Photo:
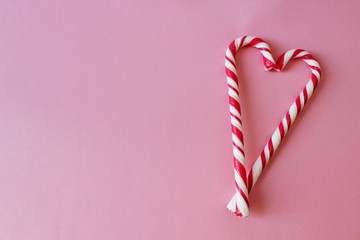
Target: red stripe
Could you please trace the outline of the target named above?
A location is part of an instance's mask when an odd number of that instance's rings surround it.
[[[235,119],[239,121],[240,125],[242,125],[242,123],[241,119],[232,113],[230,111],[230,115],[235,118]]]
[[[296,58],[298,54],[299,54],[305,50],[301,49],[296,49],[293,54],[292,57]]]
[[[249,201],[245,194],[242,190],[238,185],[235,181],[235,183],[236,187],[238,191],[239,191],[241,196],[242,196],[245,201],[247,205],[248,208],[249,206]]]
[[[291,119],[290,114],[291,113],[287,112],[286,117],[288,128],[289,131],[291,124]]]
[[[321,69],[315,66],[310,66],[310,68],[311,68],[318,71],[321,76]]]
[[[239,172],[240,176],[243,180],[246,186],[247,182],[246,177],[246,172],[245,168],[239,160],[237,160],[234,156],[233,161],[234,159],[234,165],[235,169]]]
[[[272,52],[268,49],[266,48],[256,48],[261,51],[266,51],[270,53]]]
[[[280,70],[284,69],[283,68],[284,58],[285,54],[282,54],[278,59],[276,63],[275,69]]]
[[[307,102],[308,98],[307,90],[306,87],[303,89],[304,100],[304,104]]]
[[[282,140],[283,139],[285,135],[284,126],[282,122],[279,124],[279,128],[281,139]]]
[[[241,40],[239,47],[242,47],[245,39],[246,37],[245,35]]]
[[[232,131],[239,139],[242,144],[243,144],[244,138],[243,139],[243,134],[236,126],[232,125],[231,124]]]
[[[233,142],[233,147],[237,148],[241,153],[245,156],[244,150],[242,149],[234,143]]]
[[[301,56],[299,59],[314,60],[315,60],[312,55],[308,53],[308,54]]]
[[[250,46],[251,47],[259,43],[264,42],[262,39],[258,38],[253,38],[255,39],[251,40],[247,46]]]
[[[230,88],[237,93],[238,96],[239,94],[238,90],[234,88],[234,87],[229,84],[228,85],[229,89]]]
[[[249,173],[247,179],[248,177],[248,183],[247,188],[248,186],[248,191],[250,194],[251,188],[252,190],[253,180],[253,176],[252,169],[250,169]]]
[[[236,213],[235,211],[236,216],[242,217],[243,216],[241,212],[239,210],[237,206],[238,205],[234,205],[236,206]]]
[[[264,151],[262,151],[261,154],[262,167],[262,171],[265,167],[266,165],[266,160]]]
[[[249,201],[245,194],[244,195],[243,191],[240,191],[241,196],[242,196],[246,203],[248,208],[249,208]]]
[[[232,61],[234,60],[232,60],[225,55],[225,59],[231,63],[235,68],[236,66],[235,62]]]
[[[225,68],[226,74],[227,76],[234,80],[237,85],[238,83],[238,79],[235,73],[230,70],[231,69]]]
[[[234,213],[236,214],[234,215],[241,217],[243,216],[241,212],[239,211],[238,211]]]
[[[272,144],[272,140],[271,137],[268,143],[268,146],[270,154],[269,155],[269,160],[271,158],[274,152],[273,143]]]
[[[237,100],[230,96],[229,97],[229,102],[241,115],[241,109],[240,104]]]
[[[297,97],[295,102],[296,102],[297,111],[297,115],[301,110],[301,105],[300,96]]]
[[[235,40],[231,42],[229,46],[230,51],[232,52],[233,56],[235,56],[236,52]]]
[[[314,91],[315,89],[316,88],[318,84],[318,80],[316,76],[313,74],[312,73],[311,79],[314,85]]]

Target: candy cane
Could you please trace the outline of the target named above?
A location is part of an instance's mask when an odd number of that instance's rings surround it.
[[[319,82],[321,73],[319,63],[306,51],[299,49],[290,50],[280,56],[276,64],[273,58],[269,45],[259,38],[249,36],[245,36],[232,41],[226,52],[225,59],[225,65],[228,87],[231,122],[233,149],[233,155],[235,179],[235,194],[227,206],[229,210],[239,216],[249,216],[249,199],[248,195],[251,190],[258,179],[261,173],[278,147],[281,141],[285,136],[298,115],[308,101]],[[245,168],[244,138],[242,129],[241,112],[239,99],[238,80],[236,69],[235,55],[240,47],[254,47],[260,50],[263,56],[264,67],[266,71],[271,70],[281,71],[291,59],[302,59],[307,63],[311,70],[311,78],[290,107],[288,111],[270,138],[259,156],[254,163],[248,174]]]

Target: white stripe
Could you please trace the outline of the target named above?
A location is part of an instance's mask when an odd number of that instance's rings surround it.
[[[235,76],[237,76],[237,72],[235,66],[234,66],[227,60],[225,60],[225,67],[235,74]]]
[[[269,159],[270,159],[270,155],[269,146],[267,143],[264,149],[264,151],[266,163],[268,163]]]
[[[235,126],[241,131],[243,130],[242,127],[242,126],[238,120],[232,116],[231,117],[231,124]]]
[[[240,113],[236,110],[238,109],[235,109],[231,104],[230,106],[230,111],[231,113],[239,118],[241,118]]]
[[[237,93],[231,88],[228,88],[228,94],[238,102],[239,102],[239,97]]]
[[[311,68],[312,74],[313,72],[314,76],[315,74],[318,80],[320,79],[320,73],[316,70]]]
[[[246,186],[243,180],[240,176],[238,172],[234,169],[235,176],[235,180],[239,186],[243,191],[245,195],[246,196],[248,197],[247,193],[248,191]]]
[[[302,90],[299,96],[300,96],[301,109],[304,107],[305,101],[303,92]]]
[[[235,147],[233,147],[233,154],[236,159],[237,159],[243,166],[245,161],[244,159],[244,155]]]
[[[284,129],[284,133],[286,134],[288,130],[288,126],[286,118],[286,114],[285,116],[282,121],[282,122]]]
[[[232,72],[236,72],[236,67],[232,64],[234,63],[232,63],[227,59],[225,59],[225,66],[226,68],[230,68],[230,69],[234,71]]]
[[[297,114],[297,109],[295,101],[291,106],[289,110],[290,117],[291,119],[291,123],[293,123],[295,119]]]
[[[314,86],[312,81],[311,78],[307,84],[306,83],[306,88],[308,96],[308,98],[310,98],[313,92],[314,88]]]
[[[279,145],[281,141],[281,137],[279,128],[277,128],[273,134],[271,138],[272,140],[274,152],[275,152]]]
[[[293,54],[296,49],[292,49],[292,50],[287,51],[284,56],[283,68],[282,66],[283,69],[284,67],[287,63],[288,63],[291,58]]]
[[[229,48],[226,50],[226,54],[225,55],[235,63],[235,61],[234,56]]]
[[[242,149],[244,148],[243,144],[237,136],[233,133],[232,134],[232,141],[238,146]],[[241,153],[241,157],[244,158],[243,154],[240,152]],[[238,150],[237,148],[234,149]]]
[[[235,43],[236,51],[239,49],[242,38],[243,38],[245,37],[242,37],[235,39]]]
[[[227,83],[232,87],[238,91],[239,91],[238,86],[235,81],[231,78],[227,76],[226,79],[227,77]]]
[[[255,37],[251,36],[247,36],[244,41],[243,44],[242,48],[243,47],[244,47],[250,43],[254,38],[255,40]]]
[[[253,187],[254,185],[258,179],[262,171],[262,163],[260,155],[255,162],[252,168],[253,184],[252,182]]]
[[[308,65],[318,67],[320,68],[320,66],[318,62],[314,60],[308,59],[304,59],[304,60]]]
[[[310,53],[306,51],[303,51],[299,53],[295,58],[298,58],[306,55]]]
[[[265,48],[270,50],[270,48],[268,44],[264,42],[261,42],[255,45],[256,48]]]
[[[260,53],[261,51],[262,55],[273,63],[275,64],[275,62],[272,55],[270,55],[272,54],[266,51],[261,50]]]
[[[227,207],[230,211],[235,212],[236,212],[236,194],[234,194],[232,198],[228,204]]]

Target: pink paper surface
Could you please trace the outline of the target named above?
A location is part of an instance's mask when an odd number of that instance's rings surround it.
[[[79,240],[202,239],[213,240],[248,239],[252,240],[311,239],[360,239],[360,182],[359,178],[360,88],[359,1],[125,1],[64,1],[14,1],[0,2],[0,240]],[[322,66],[322,81],[250,195],[250,217],[241,219],[227,211],[226,206],[235,191],[234,183],[227,90],[224,68],[224,53],[231,40],[244,35],[253,35],[262,38],[270,44],[275,58],[288,49],[301,48],[310,51]],[[247,166],[251,164],[310,75],[308,67],[301,61],[291,62],[284,73],[265,73],[260,54],[256,49],[244,49],[237,55],[244,120]]]

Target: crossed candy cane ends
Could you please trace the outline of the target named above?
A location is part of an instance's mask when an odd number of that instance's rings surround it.
[[[313,92],[316,88],[320,80],[321,71],[319,63],[307,52],[301,49],[296,49],[290,50],[281,55],[276,63],[274,60],[269,45],[259,38],[248,36],[244,36],[232,41],[226,52],[225,59],[225,65],[228,87],[232,134],[233,150],[233,156],[235,180],[235,193],[228,205],[227,208],[238,216],[244,217],[249,215],[249,193],[258,179],[261,173],[278,147],[280,143],[285,136],[298,115],[311,96]],[[288,62],[292,59],[301,59],[307,63],[311,70],[311,78],[297,97],[272,135],[256,160],[248,174],[245,168],[244,138],[243,134],[239,96],[238,79],[236,69],[235,54],[241,47],[254,47],[260,50],[263,57],[264,67],[266,71],[273,70],[282,71]]]

